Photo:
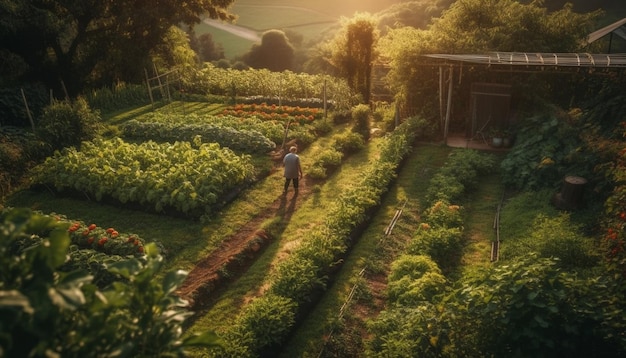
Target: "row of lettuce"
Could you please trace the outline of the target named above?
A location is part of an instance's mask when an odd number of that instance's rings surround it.
[[[172,113],[162,109],[140,116],[121,125],[122,136],[133,140],[178,141],[189,141],[198,136],[205,142],[213,142],[236,151],[251,154],[264,154],[270,152],[286,141],[296,141],[305,146],[313,142],[318,134],[326,132],[330,129],[328,123],[323,120],[323,111],[313,108],[268,105],[263,103],[258,105],[237,105],[225,108],[219,114]]]
[[[229,328],[220,334],[225,340],[224,347],[211,353],[218,356],[241,357],[250,357],[270,352],[280,346],[294,328],[297,320],[305,314],[306,309],[325,290],[331,267],[339,259],[345,255],[353,243],[355,230],[366,223],[374,210],[380,203],[381,197],[395,177],[398,166],[411,149],[413,142],[424,122],[416,118],[410,118],[382,140],[380,157],[363,169],[362,179],[350,188],[342,192],[333,206],[328,208],[323,224],[315,228],[307,234],[307,239],[273,270],[268,279],[268,288],[264,294],[247,305]]]
[[[331,128],[329,122],[321,119],[321,111],[311,108],[264,105],[243,105],[230,107],[236,114],[222,115],[186,115],[156,111],[139,117],[121,125],[122,138],[105,139],[99,138],[81,143],[80,150],[72,147],[57,151],[34,170],[33,184],[86,195],[99,201],[106,200],[124,204],[131,204],[150,211],[170,213],[192,217],[200,217],[219,208],[236,196],[238,192],[263,175],[264,166],[255,166],[256,160],[251,156],[261,156],[268,160],[267,154],[284,141],[295,141],[303,146],[312,143],[318,135],[328,132]],[[276,113],[280,119],[266,119],[258,117],[257,113]]]

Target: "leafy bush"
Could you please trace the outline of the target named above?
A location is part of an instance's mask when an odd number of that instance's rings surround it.
[[[422,225],[407,247],[406,252],[415,255],[429,255],[440,267],[449,268],[460,252],[462,247],[462,230],[456,227],[452,228],[430,228]]]
[[[426,204],[432,204],[438,201],[453,202],[460,200],[462,195],[465,193],[465,187],[458,177],[451,176],[438,172],[430,180],[426,193]]]
[[[452,151],[444,166],[434,175],[429,184],[426,196],[426,201],[432,205],[435,201],[446,201],[451,203],[459,200],[462,194],[476,185],[479,175],[487,173],[493,169],[495,165],[494,155],[477,152],[479,151],[463,149]]]
[[[72,103],[67,101],[57,102],[45,108],[37,129],[37,133],[40,138],[47,143],[54,149],[60,149],[72,146],[78,147],[82,141],[87,141],[96,138],[102,127],[100,121],[101,120],[99,112],[92,111],[85,99],[79,98]]]
[[[338,151],[347,155],[357,152],[365,147],[365,142],[363,138],[360,134],[353,132],[346,132],[346,133],[334,135],[332,139],[334,140],[333,147]]]
[[[318,136],[322,136],[331,132],[333,129],[332,123],[328,120],[326,119],[323,119],[315,121],[314,122],[313,124],[315,132]]]
[[[625,286],[610,276],[579,279],[574,275],[561,271],[557,260],[549,258],[539,258],[535,255],[527,255],[486,269],[476,276],[468,277],[446,300],[447,304],[443,319],[449,323],[452,344],[451,356],[505,356],[538,357],[573,356],[623,356],[626,351],[626,339],[622,333],[625,322],[624,306],[616,301],[616,297],[623,297]]]
[[[580,176],[585,176],[592,172],[593,164],[597,161],[587,157],[580,151],[581,141],[579,135],[583,130],[572,124],[576,123],[576,119],[566,114],[559,116],[549,113],[525,119],[520,126],[517,135],[516,144],[501,163],[504,183],[519,189],[535,190],[543,188],[550,188],[557,189],[564,175],[575,173]]]
[[[291,299],[272,294],[267,294],[254,300],[245,308],[243,313],[224,335],[225,339],[227,343],[224,350],[220,349],[216,350],[217,356],[232,357],[254,357],[259,355],[261,349],[273,346],[283,341],[289,332],[291,327],[295,321],[295,313],[297,306],[295,302]]]
[[[192,314],[183,310],[187,303],[173,294],[187,275],[182,271],[159,274],[164,262],[153,244],[146,246],[145,256],[110,263],[107,270],[122,279],[101,290],[94,285],[93,278],[85,271],[62,272],[58,270],[66,261],[70,241],[67,224],[57,222],[53,217],[33,213],[27,209],[11,209],[0,214],[0,279],[0,350],[4,355],[14,357],[39,356],[85,357],[90,356],[178,356],[184,354],[186,348],[193,345],[214,346],[219,340],[210,332],[182,339],[181,324]]]
[[[428,224],[433,227],[440,227],[444,228],[453,227],[462,227],[463,221],[460,211],[460,207],[457,205],[451,205],[446,201],[436,201],[433,205],[423,212],[422,222]]]
[[[598,263],[599,255],[597,251],[595,242],[581,234],[581,228],[577,225],[571,222],[568,214],[561,214],[552,218],[542,215],[536,218],[532,225],[532,230],[529,237],[516,240],[508,241],[505,250],[505,254],[507,258],[519,257],[527,255],[529,251],[538,253],[540,257],[550,258],[553,257],[559,259],[559,265],[568,270],[580,268],[589,268],[594,266]]]
[[[431,302],[432,298],[436,295],[444,292],[447,281],[436,263],[427,256],[421,255],[402,255],[391,264],[391,271],[388,277],[388,285],[387,289],[389,300],[393,303],[399,304],[405,306],[414,306],[424,301]]]
[[[369,122],[371,113],[370,107],[364,104],[360,104],[352,108],[352,118],[353,124],[352,131],[362,136],[367,141],[370,137],[370,126]]]
[[[436,306],[422,302],[419,306],[403,307],[394,307],[381,312],[377,319],[369,322],[367,327],[372,339],[367,341],[366,357],[414,357],[418,351],[420,357],[434,358],[443,356],[445,345],[440,338],[441,334],[440,314]]]
[[[332,112],[331,119],[333,124],[339,124],[348,123],[352,118],[352,112],[349,110],[340,110]]]
[[[313,261],[309,259],[302,258],[299,260],[286,260],[280,263],[276,269],[272,273],[270,277],[271,286],[269,292],[279,296],[287,297],[296,302],[301,303],[310,302],[312,293],[317,290],[325,288],[325,282],[318,274],[320,267],[315,265]]]

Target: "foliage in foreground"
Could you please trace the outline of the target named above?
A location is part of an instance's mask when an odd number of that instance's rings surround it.
[[[183,355],[187,346],[215,346],[219,341],[211,331],[182,340],[181,326],[190,313],[184,310],[187,303],[173,294],[186,276],[186,272],[178,271],[166,273],[162,280],[157,279],[164,262],[154,244],[146,245],[145,256],[116,262],[109,265],[108,271],[119,276],[121,280],[99,290],[92,282],[93,277],[84,271],[61,272],[57,269],[66,262],[70,240],[67,224],[61,223],[52,217],[33,213],[27,209],[10,209],[0,215],[0,297],[0,356],[19,357],[36,356],[91,357],[111,356],[128,357],[171,357]],[[15,246],[16,241],[30,241],[26,248]]]
[[[593,253],[589,239],[578,234],[566,214],[554,218],[538,217],[528,234],[533,245],[528,245],[517,256],[500,262],[456,283],[453,288],[438,295],[411,295],[414,301],[398,300],[368,325],[373,339],[367,342],[368,355],[377,357],[398,356],[442,357],[476,356],[521,357],[586,356],[626,356],[626,337],[623,333],[626,326],[626,305],[623,299],[626,289],[623,278],[624,260],[615,259],[604,266]],[[431,236],[426,247],[409,244],[410,253],[433,255],[432,248],[449,247],[451,235],[444,232],[451,227],[459,227],[458,207],[438,203],[425,211],[425,221],[420,227],[413,242],[422,243],[426,233],[438,229],[439,236]],[[400,259],[394,266],[393,278],[390,282],[389,295],[394,298],[412,294],[412,287],[434,282],[426,275],[439,269],[415,270],[402,276],[406,283],[401,291],[396,283]],[[574,268],[588,269],[572,273]],[[442,182],[434,179],[431,185]],[[443,198],[450,197],[444,193]]]

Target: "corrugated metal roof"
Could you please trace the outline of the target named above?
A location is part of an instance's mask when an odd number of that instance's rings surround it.
[[[488,65],[510,65],[533,66],[583,67],[602,67],[600,68],[626,67],[626,54],[601,54],[579,53],[529,53],[507,52],[493,52],[485,54],[434,54],[424,55],[426,57]]]
[[[626,18],[623,19],[618,21],[605,27],[594,32],[588,35],[587,42],[586,44],[588,45],[594,42],[608,34],[612,32],[617,35],[626,40]]]

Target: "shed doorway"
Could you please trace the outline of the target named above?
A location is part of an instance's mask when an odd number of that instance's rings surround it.
[[[466,127],[471,130],[467,134],[469,138],[480,138],[484,140],[489,136],[489,131],[493,129],[504,130],[508,130],[510,123],[511,85],[492,83],[477,83],[471,84],[471,90],[470,113],[471,111],[470,125]]]

